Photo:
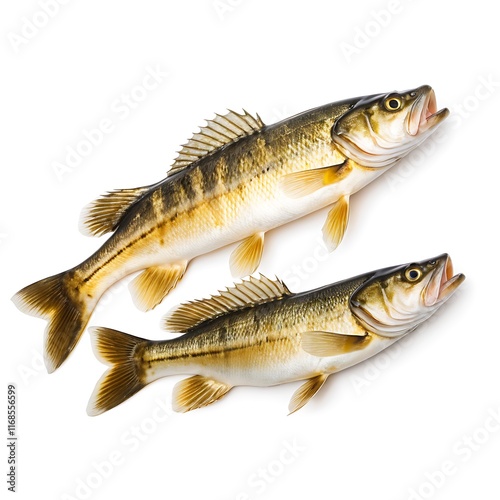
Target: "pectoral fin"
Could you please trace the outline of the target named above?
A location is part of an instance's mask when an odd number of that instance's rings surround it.
[[[311,194],[320,189],[328,185],[336,183],[345,178],[351,169],[348,165],[348,159],[341,163],[326,167],[296,172],[286,175],[280,180],[280,186],[285,195],[291,198],[299,198]]]
[[[335,250],[342,240],[348,223],[349,215],[349,196],[345,195],[337,201],[329,212],[322,230],[324,240],[328,250],[331,251]]]
[[[178,382],[175,386],[173,392],[173,400],[172,405],[175,412],[185,412],[206,406],[216,401],[225,395],[232,387],[228,385],[199,375],[196,375]]]
[[[243,277],[252,274],[257,268],[260,263],[262,255],[264,243],[264,232],[259,232],[243,240],[232,253],[230,259],[230,266],[231,272],[234,277]]]
[[[160,266],[155,266],[147,269],[137,276],[129,285],[134,302],[140,310],[145,311],[152,309],[161,302],[166,295],[173,289],[184,274],[186,270],[188,261],[182,261],[177,263]]]
[[[364,348],[371,339],[368,334],[362,335],[341,334],[332,332],[322,331],[309,331],[301,334],[301,341],[302,349],[313,356],[324,357],[329,357],[356,351]]]
[[[293,395],[290,401],[288,408],[291,414],[303,407],[321,388],[328,377],[328,374],[321,374],[309,379],[296,390]]]

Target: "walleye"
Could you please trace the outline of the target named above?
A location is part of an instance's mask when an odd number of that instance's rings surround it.
[[[428,137],[448,114],[447,108],[437,112],[434,90],[427,85],[410,91],[366,96],[330,104],[310,110],[266,127],[258,116],[230,111],[211,120],[183,146],[166,178],[155,185],[109,192],[85,208],[81,218],[81,227],[86,234],[97,236],[112,232],[112,236],[89,258],[72,269],[39,281],[20,290],[12,299],[21,311],[46,319],[44,356],[47,369],[50,373],[60,366],[76,345],[100,297],[112,285],[125,276],[142,271],[130,284],[133,300],[141,310],[148,310],[159,304],[183,276],[190,261],[195,257],[232,243],[241,242],[229,257],[233,276],[240,277],[252,274],[260,263],[266,232],[328,205],[332,206],[322,230],[328,250],[333,250],[342,240],[348,221],[350,196],[384,172]]]
[[[87,407],[88,415],[98,415],[118,405],[148,384],[162,377],[179,374],[193,374],[173,387],[173,410],[185,412],[211,404],[225,395],[232,387],[241,385],[270,386],[300,380],[307,380],[293,395],[288,408],[291,413],[301,408],[315,395],[330,375],[373,356],[416,328],[448,300],[465,278],[462,274],[453,275],[452,263],[447,253],[430,260],[382,269],[304,293],[292,294],[281,280],[273,281],[261,275],[259,279],[252,277],[210,298],[186,303],[171,311],[164,320],[167,330],[183,333],[180,337],[164,341],[151,341],[102,327],[93,329],[93,348],[98,358],[111,367],[98,382]]]

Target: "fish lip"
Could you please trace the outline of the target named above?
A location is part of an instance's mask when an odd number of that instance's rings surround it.
[[[455,292],[458,287],[464,280],[465,276],[460,273],[453,276],[453,266],[451,258],[448,254],[445,254],[437,258],[438,264],[437,268],[433,271],[428,283],[423,291],[423,299],[425,306],[430,307],[442,304],[445,301]]]
[[[449,114],[447,107],[437,111],[437,103],[434,90],[429,85],[425,85],[416,90],[416,92],[420,92],[420,94],[412,105],[407,122],[407,131],[409,135],[415,136],[433,128],[444,120]]]

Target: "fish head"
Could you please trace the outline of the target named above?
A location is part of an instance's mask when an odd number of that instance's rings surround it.
[[[434,90],[427,84],[412,90],[367,96],[353,102],[348,110],[336,119],[332,129],[332,139],[342,154],[364,167],[377,168],[389,166],[403,157],[425,140],[443,121],[449,114],[449,110],[445,108],[438,111]]]
[[[443,304],[451,297],[466,277],[462,274],[453,275],[453,268],[451,258],[444,254],[429,260],[383,269],[376,272],[351,295],[350,302],[351,311],[368,330],[381,336],[392,338],[399,337],[411,331],[428,318]]]

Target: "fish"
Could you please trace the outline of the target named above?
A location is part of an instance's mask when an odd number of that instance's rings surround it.
[[[45,319],[44,359],[49,374],[60,366],[76,346],[100,298],[108,288],[126,276],[137,273],[129,285],[133,300],[140,310],[147,311],[159,304],[184,275],[190,261],[196,257],[233,243],[239,243],[230,255],[230,268],[234,277],[241,278],[253,274],[260,264],[266,232],[327,206],[331,206],[322,230],[326,246],[332,252],[341,242],[348,223],[350,196],[383,173],[430,136],[449,114],[448,108],[437,110],[435,94],[431,86],[425,85],[413,90],[365,96],[328,104],[299,114],[272,125],[265,125],[259,116],[231,111],[208,121],[181,149],[165,179],[153,185],[108,192],[84,208],[80,220],[80,228],[84,234],[94,236],[111,235],[93,255],[71,269],[36,282],[22,289],[13,296],[12,301],[22,312]]]
[[[148,340],[104,327],[93,327],[91,337],[95,355],[104,363],[110,366],[98,382],[89,401],[87,412],[90,416],[98,415],[120,404],[151,382],[167,376],[185,374],[192,376],[177,383],[173,389],[172,406],[176,412],[185,412],[206,406],[220,399],[235,386],[271,386],[297,381],[305,381],[293,394],[288,409],[291,414],[303,407],[321,388],[329,376],[373,356],[411,332],[438,310],[454,293],[466,277],[462,274],[453,275],[453,265],[448,253],[428,260],[385,268],[302,293],[292,293],[279,278],[273,280],[262,275],[250,278],[209,298],[184,303],[169,312],[164,319],[165,330],[182,334],[169,340]]]

